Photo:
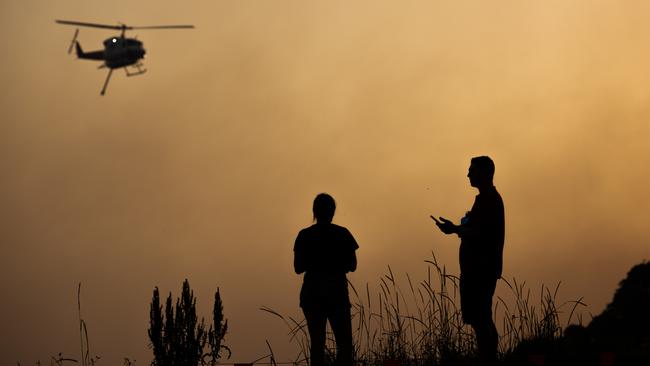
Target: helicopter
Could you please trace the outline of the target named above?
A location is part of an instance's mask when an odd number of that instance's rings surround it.
[[[103,64],[99,66],[99,69],[108,68],[108,73],[101,91],[99,95],[104,95],[114,69],[124,68],[127,76],[135,76],[144,74],[147,70],[143,68],[142,60],[146,52],[143,46],[143,43],[135,38],[127,38],[125,34],[127,30],[142,29],[183,29],[194,28],[194,25],[168,25],[146,26],[128,26],[124,24],[112,25],[63,20],[54,20],[59,24],[117,30],[121,31],[120,35],[108,38],[103,42],[104,50],[84,51],[77,39],[79,32],[79,28],[76,29],[70,45],[68,49],[68,53],[72,52],[73,46],[76,50],[76,54],[79,59],[83,59],[99,61],[103,61]]]

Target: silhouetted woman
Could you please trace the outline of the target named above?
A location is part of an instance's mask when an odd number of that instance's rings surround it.
[[[339,365],[352,365],[352,335],[350,306],[346,273],[356,270],[357,263],[355,251],[359,247],[352,234],[345,228],[332,223],[336,205],[334,199],[329,194],[321,193],[314,199],[313,208],[315,224],[300,231],[296,239],[294,250],[294,268],[297,274],[305,273],[300,296],[300,305],[303,310],[309,331],[311,343],[310,354],[311,366],[323,366],[326,335],[326,323],[328,319],[337,344],[337,358]]]

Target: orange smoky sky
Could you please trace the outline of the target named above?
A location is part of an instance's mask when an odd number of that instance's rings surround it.
[[[457,219],[471,206],[475,193],[465,177],[471,156],[489,154],[496,162],[495,182],[506,204],[505,277],[525,280],[535,289],[562,281],[559,298],[569,300],[585,297],[587,316],[601,312],[630,266],[650,257],[650,122],[650,42],[649,3],[641,1],[299,1],[47,1],[25,0],[0,3],[0,203],[0,312],[2,361],[31,364],[59,353],[78,358],[77,283],[82,282],[82,314],[88,326],[92,352],[109,365],[128,357],[146,365],[152,358],[147,336],[149,304],[154,286],[177,295],[186,277],[194,289],[200,314],[208,318],[215,289],[219,286],[230,327],[226,340],[237,362],[251,361],[267,353],[267,338],[280,361],[293,359],[296,350],[280,320],[259,310],[262,305],[299,318],[298,295],[301,279],[292,270],[292,245],[299,229],[311,224],[311,202],[318,192],[329,192],[338,202],[335,222],[349,228],[360,244],[358,270],[348,277],[357,286],[374,288],[389,264],[400,279],[408,272],[414,280],[423,279],[432,250],[451,273],[457,273],[457,239],[441,235],[427,217],[431,214]],[[120,69],[114,73],[106,96],[98,96],[107,71],[65,53],[75,28],[54,24],[54,19],[135,25],[195,24],[196,30],[133,31],[147,48],[146,75],[127,79]],[[85,50],[94,50],[116,32],[82,28],[78,39]]]

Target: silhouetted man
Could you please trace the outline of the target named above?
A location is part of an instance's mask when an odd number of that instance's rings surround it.
[[[496,362],[498,339],[498,334],[492,318],[492,298],[495,292],[496,284],[502,273],[505,223],[503,201],[493,184],[494,163],[487,155],[473,158],[467,175],[471,186],[477,188],[479,192],[470,211],[461,220],[461,224],[457,225],[441,216],[438,221],[434,216],[430,216],[444,234],[457,234],[461,239],[459,254],[461,276],[460,281],[461,310],[464,322],[472,326],[475,332],[480,358],[484,364],[491,365]]]

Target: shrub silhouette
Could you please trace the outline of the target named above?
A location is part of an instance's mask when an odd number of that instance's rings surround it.
[[[181,297],[176,300],[175,309],[172,305],[172,296],[171,291],[166,301],[164,316],[157,286],[154,290],[150,312],[150,327],[148,331],[154,355],[153,366],[161,366],[183,365],[187,366],[206,365],[215,365],[221,356],[221,352],[224,348],[230,354],[230,350],[225,346],[221,344],[227,331],[227,322],[223,317],[223,308],[220,296],[219,289],[215,294],[215,299],[213,311],[213,323],[207,330],[203,317],[199,322],[196,313],[196,300],[186,278],[183,284]],[[203,352],[205,348],[209,348],[208,352]]]
[[[650,306],[650,262],[643,262],[631,268],[626,277],[621,281],[612,301],[601,314],[595,316],[587,327],[577,324],[571,325],[566,328],[562,337],[554,338],[544,342],[538,339],[527,343],[521,342],[517,350],[533,351],[539,354],[545,354],[546,365],[589,365],[606,364],[605,359],[615,360],[615,365],[650,365]]]
[[[630,360],[650,362],[650,262],[643,262],[630,269],[625,279],[621,281],[612,301],[601,314],[595,317],[587,328],[591,339],[597,349],[616,352],[618,360],[630,358]]]

